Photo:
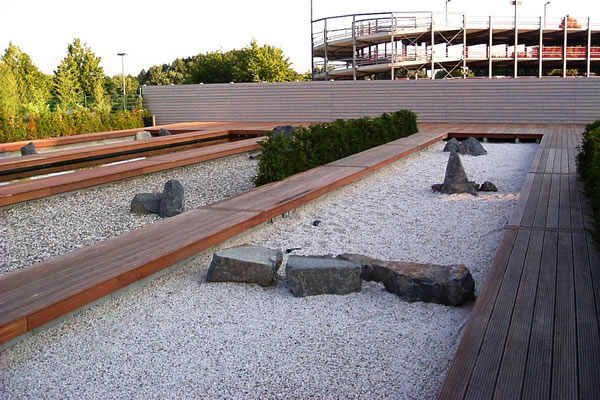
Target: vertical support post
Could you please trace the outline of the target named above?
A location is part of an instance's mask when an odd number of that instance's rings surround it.
[[[352,61],[353,76],[353,80],[357,80],[357,73],[356,52],[356,25],[355,27],[356,16],[354,15],[353,14],[352,29],[353,48],[352,50],[353,54]]]
[[[514,38],[515,36],[514,45],[514,78],[516,79],[518,76],[518,1],[520,0],[514,0],[515,6],[514,27]]]
[[[324,79],[329,80],[328,59],[328,52],[327,25],[327,19],[325,19],[324,22],[324,52],[325,50],[324,57],[325,78]]]
[[[463,71],[463,79],[466,79],[466,75],[465,73],[467,66],[467,20],[466,15],[463,15],[463,59],[463,63],[462,67]]]
[[[490,80],[493,76],[493,62],[492,57],[493,37],[492,16],[490,16],[489,19],[489,32],[488,53],[488,76]]]
[[[431,14],[431,80],[435,79],[435,75],[434,71],[435,65],[434,53],[435,37],[434,26],[434,22],[433,11]]]
[[[587,43],[587,64],[586,77],[590,78],[591,74],[591,20],[588,16],[588,22]]]
[[[391,48],[391,80],[395,80],[395,52],[396,54],[395,47],[395,43],[394,34],[396,27],[396,21],[393,14],[391,16],[391,44],[390,42]]]
[[[567,14],[564,19],[564,27],[563,48],[563,78],[565,78],[567,73],[567,41],[568,21],[569,17]]]
[[[539,63],[538,78],[542,78],[543,72],[543,34],[545,22],[545,15],[543,21],[541,16],[540,18],[540,22],[539,39],[539,55],[538,53]]]
[[[314,30],[313,23],[313,1],[311,0],[310,3],[310,15],[311,35],[311,80],[314,80],[314,33],[313,28]]]

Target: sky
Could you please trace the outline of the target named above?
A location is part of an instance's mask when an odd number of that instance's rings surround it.
[[[66,54],[68,44],[79,37],[99,58],[106,74],[112,76],[121,73],[121,58],[117,54],[125,51],[125,74],[137,75],[141,70],[209,51],[240,49],[256,39],[260,45],[267,44],[281,48],[297,71],[306,73],[310,68],[310,0],[235,0],[223,1],[173,0],[102,0],[0,0],[0,45],[2,54],[11,41],[31,56],[34,62],[43,73],[52,74]],[[313,0],[313,19],[337,15],[370,12],[401,11],[444,11],[446,0],[421,0],[417,2],[381,0]],[[515,12],[509,0],[450,0],[447,11],[463,13],[469,16],[511,16]],[[600,0],[552,0],[547,9],[549,17],[560,17],[567,14],[578,18],[590,17],[600,19]],[[523,0],[518,13],[523,16],[541,16],[546,0]]]

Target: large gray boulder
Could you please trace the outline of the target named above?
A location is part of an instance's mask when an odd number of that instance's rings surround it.
[[[146,131],[140,131],[135,134],[135,140],[147,140],[152,138],[152,136],[150,132]]]
[[[497,192],[498,190],[497,186],[493,183],[490,181],[486,181],[479,187],[479,191],[488,192]]]
[[[341,254],[338,258],[361,265],[362,269],[361,278],[367,281],[374,281],[383,283],[387,291],[395,294],[409,302],[419,301],[436,303],[451,306],[459,306],[470,300],[474,299],[474,292],[475,284],[469,270],[463,264],[445,266],[430,264],[423,264],[394,261],[382,261],[358,254]]]
[[[477,186],[468,179],[459,155],[455,152],[450,152],[449,158],[446,169],[444,181],[442,185],[441,192],[446,194],[465,193],[469,193],[473,195],[477,195]]]
[[[278,274],[277,273],[282,263],[283,257],[282,251],[251,245],[242,245],[214,253],[207,275],[207,281],[212,282],[240,282],[255,283],[264,286],[271,286],[276,282]]]
[[[170,131],[164,128],[161,128],[158,133],[158,136],[169,136],[171,135]]]
[[[163,195],[162,193],[140,193],[135,195],[131,202],[130,206],[130,210],[132,213],[147,214],[159,214],[160,210],[160,205]]]
[[[339,259],[329,256],[303,256],[291,255],[286,264],[286,274],[288,286],[295,297],[300,297],[327,294],[343,295],[361,291],[361,266],[353,262]]]
[[[479,156],[487,154],[487,152],[476,138],[470,137],[462,142],[459,147],[459,154],[467,154],[475,156]]]
[[[26,145],[20,148],[21,155],[24,156],[29,155],[38,154],[34,142],[31,142]]]
[[[176,180],[170,180],[165,184],[162,198],[160,204],[159,215],[164,218],[167,217],[171,217],[182,213],[185,207],[184,188],[180,182]]]
[[[452,138],[447,141],[445,146],[443,150],[445,152],[458,152],[460,148],[460,143],[456,138]]]
[[[275,127],[272,131],[274,136],[277,135],[282,135],[291,138],[293,138],[295,133],[297,129],[295,126],[287,125],[283,125],[285,126],[279,126]]]

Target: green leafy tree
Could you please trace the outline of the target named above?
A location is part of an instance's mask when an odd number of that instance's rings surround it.
[[[77,78],[75,69],[71,66],[67,65],[67,62],[63,62],[55,72],[54,81],[54,94],[60,105],[60,108],[64,110],[72,110],[82,103],[82,89]]]
[[[225,53],[221,52],[208,52],[205,54],[200,54],[193,57],[190,64],[188,81],[185,83],[227,83],[233,81],[233,66],[237,51],[233,50]]]
[[[14,99],[18,102],[19,106],[18,112],[40,112],[46,109],[46,105],[50,97],[50,77],[39,71],[32,61],[29,55],[25,53],[17,46],[10,42],[1,60],[5,66],[5,70],[4,74],[8,74],[9,70],[16,83],[17,91],[14,95]]]
[[[276,82],[293,81],[303,79],[302,76],[292,69],[288,58],[284,58],[282,49],[267,45],[259,47],[255,39],[251,41],[250,45],[239,51],[233,70],[234,81],[239,82]]]

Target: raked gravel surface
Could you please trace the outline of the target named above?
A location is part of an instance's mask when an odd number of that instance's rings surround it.
[[[483,284],[537,146],[533,144],[485,144],[489,154],[481,157],[462,156],[469,177],[478,182],[491,179],[501,191],[477,196],[433,194],[429,185],[442,182],[448,154],[442,152],[443,144],[436,144],[361,180],[314,201],[298,209],[187,260],[184,264],[145,284],[120,293],[52,327],[26,338],[1,352],[3,398],[143,399],[164,398],[312,398],[339,399],[358,398],[435,399],[473,305],[457,307],[405,302],[375,283],[365,283],[362,292],[343,296],[325,295],[295,299],[286,287],[283,267],[278,285],[270,288],[234,283],[205,283],[205,277],[213,251],[246,242],[281,249],[300,247],[294,254],[317,254],[359,252],[378,258],[443,264],[465,263],[473,274],[478,290]],[[64,214],[66,206],[56,199],[55,212]],[[81,224],[83,213],[70,224]],[[45,224],[38,220],[38,231]],[[318,218],[322,224],[312,226]]]

